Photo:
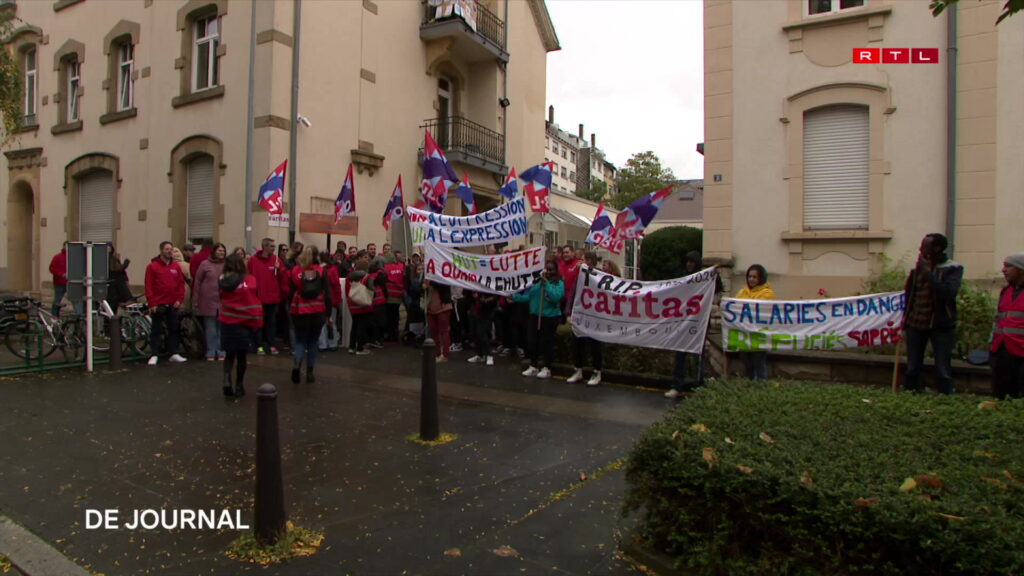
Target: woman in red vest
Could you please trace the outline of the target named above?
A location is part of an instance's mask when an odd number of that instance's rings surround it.
[[[221,348],[225,353],[223,388],[224,395],[240,397],[245,394],[244,378],[247,367],[247,353],[255,344],[257,332],[263,325],[263,306],[258,295],[256,277],[248,273],[244,257],[232,253],[226,260],[218,282],[220,302],[219,315]],[[234,387],[232,392],[231,372],[233,363],[237,365]]]
[[[1024,253],[1018,253],[1007,257],[1004,261],[1002,272],[1008,284],[1000,293],[990,349],[993,393],[999,398],[1009,397],[1018,398],[1024,396]]]
[[[292,383],[299,383],[301,365],[304,357],[306,362],[306,383],[315,382],[314,371],[320,333],[328,317],[327,312],[331,305],[326,273],[319,263],[318,250],[313,246],[305,246],[291,271],[292,294],[290,310],[292,325],[295,331],[294,360],[291,376]]]

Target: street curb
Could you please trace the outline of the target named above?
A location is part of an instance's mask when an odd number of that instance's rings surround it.
[[[91,576],[88,571],[74,563],[49,544],[5,516],[0,516],[0,552],[6,556],[15,568],[26,576],[44,576],[58,574],[65,576]]]
[[[618,544],[619,548],[627,557],[640,564],[648,571],[659,576],[692,576],[692,573],[675,567],[671,558],[667,555],[647,547],[641,544],[635,530],[631,530],[624,534]]]

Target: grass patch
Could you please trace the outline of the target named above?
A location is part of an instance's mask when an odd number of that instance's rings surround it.
[[[459,437],[455,434],[449,433],[440,433],[438,437],[434,440],[428,441],[420,438],[419,434],[413,434],[406,437],[407,441],[422,445],[431,446],[437,446],[447,444],[454,441]]]
[[[296,557],[310,556],[316,553],[324,538],[322,533],[296,526],[291,521],[286,524],[286,534],[279,539],[277,543],[270,546],[264,546],[257,542],[254,532],[247,532],[230,544],[225,554],[230,558],[243,562],[258,564],[262,566],[278,563]]]

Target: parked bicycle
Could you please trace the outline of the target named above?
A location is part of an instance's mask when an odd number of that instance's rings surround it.
[[[142,355],[147,355],[153,353],[149,351],[152,326],[152,319],[147,305],[143,301],[125,305],[122,317],[122,338],[127,352]],[[181,310],[179,314],[179,346],[183,355],[193,358],[202,357],[205,351],[205,337],[201,322],[192,311]]]
[[[82,328],[77,317],[66,321],[51,314],[42,307],[39,300],[32,298],[21,298],[2,302],[5,310],[15,310],[14,319],[8,323],[5,336],[5,344],[10,351],[20,358],[35,361],[48,357],[56,350],[60,349],[66,361],[77,361],[82,358],[85,345]]]

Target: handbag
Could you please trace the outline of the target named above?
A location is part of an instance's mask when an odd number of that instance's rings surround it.
[[[357,282],[352,284],[349,294],[349,299],[356,307],[368,307],[372,305],[373,301],[373,292],[368,287],[363,284]]]

